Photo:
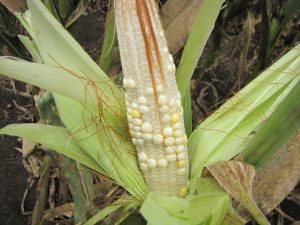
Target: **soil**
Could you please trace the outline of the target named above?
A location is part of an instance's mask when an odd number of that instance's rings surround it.
[[[26,181],[28,174],[24,168],[22,162],[22,154],[14,149],[16,147],[21,147],[21,146],[16,137],[4,136],[0,138],[0,158],[2,161],[0,165],[0,183],[1,187],[0,192],[0,225],[14,225],[28,224],[28,217],[21,214],[21,203],[23,195],[27,185]],[[18,106],[30,101],[29,99],[22,99],[14,94],[0,89],[0,95],[1,99],[0,104],[0,127],[13,123],[20,122],[28,122],[23,120],[19,120],[20,112],[15,106],[12,101],[15,100]]]

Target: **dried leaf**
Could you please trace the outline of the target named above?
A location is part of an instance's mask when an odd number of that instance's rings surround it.
[[[0,0],[0,1],[9,11],[13,13],[18,12],[24,12],[28,9],[27,8],[26,0]]]
[[[244,163],[240,161],[223,161],[225,162],[220,162],[206,167],[212,174],[218,182],[231,196],[242,204],[248,210],[258,223],[262,225],[266,225],[270,224],[264,215],[260,210],[256,204],[252,196],[252,185],[254,178],[255,174],[255,170],[253,166]]]
[[[203,0],[169,0],[162,8],[160,13],[162,21],[162,24],[164,28],[166,35],[170,52],[174,55],[185,43],[186,39],[189,34],[198,12],[202,4]]]
[[[50,210],[46,210],[45,213],[43,217],[43,221],[46,220],[52,220],[60,216],[65,216],[70,218],[70,217],[74,216],[75,207],[74,203],[67,203],[65,204]]]
[[[21,149],[23,156],[23,158],[25,158],[29,156],[33,151],[36,145],[36,143],[31,141],[27,139],[23,139],[22,146],[22,151]]]
[[[76,7],[68,18],[65,24],[65,28],[69,27],[72,24],[82,15],[88,6],[88,5],[90,2],[90,0],[79,0],[76,6]]]

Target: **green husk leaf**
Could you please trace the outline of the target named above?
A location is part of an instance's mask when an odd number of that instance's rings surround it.
[[[247,145],[243,151],[240,156],[244,161],[256,167],[256,169],[260,169],[270,158],[275,153],[279,150],[300,127],[300,104],[299,100],[300,92],[300,80],[292,89],[288,95],[285,98],[278,106],[274,112],[264,124],[255,134],[255,135]]]
[[[35,62],[42,63],[42,59],[36,45],[35,44],[29,37],[21,35],[18,36],[20,40],[26,48],[30,53],[32,57]]]
[[[211,163],[223,160],[229,160],[245,149],[245,140],[252,138],[251,134],[258,126],[262,126],[274,111],[283,101],[300,79],[299,73],[300,65],[300,56],[298,46],[288,53],[277,62],[230,99],[221,107],[203,122],[199,126],[193,133],[189,139],[189,147],[191,163],[191,184],[196,183],[196,178],[200,176],[204,166]]]
[[[40,143],[66,156],[71,158],[88,167],[96,171],[101,171],[99,165],[82,150],[76,143],[70,135],[67,129],[65,128],[48,125],[40,124],[33,124],[27,123],[29,124],[12,124],[0,129],[0,134],[4,134],[8,135],[21,137],[35,142]]]

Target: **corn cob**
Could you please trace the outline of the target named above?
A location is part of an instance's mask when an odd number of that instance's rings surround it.
[[[157,192],[164,195],[175,195],[184,196],[186,193],[186,188],[188,180],[188,167],[187,138],[184,130],[183,111],[181,103],[181,97],[176,83],[175,74],[176,68],[172,57],[169,53],[166,39],[159,18],[157,7],[153,0],[115,0],[116,23],[118,39],[124,77],[123,84],[126,91],[125,97],[126,101],[127,117],[132,141],[136,148],[138,156],[139,165],[150,191]]]

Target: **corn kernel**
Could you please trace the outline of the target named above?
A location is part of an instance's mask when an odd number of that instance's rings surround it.
[[[140,112],[136,110],[132,110],[131,113],[132,118],[140,119],[141,117],[141,116]]]

